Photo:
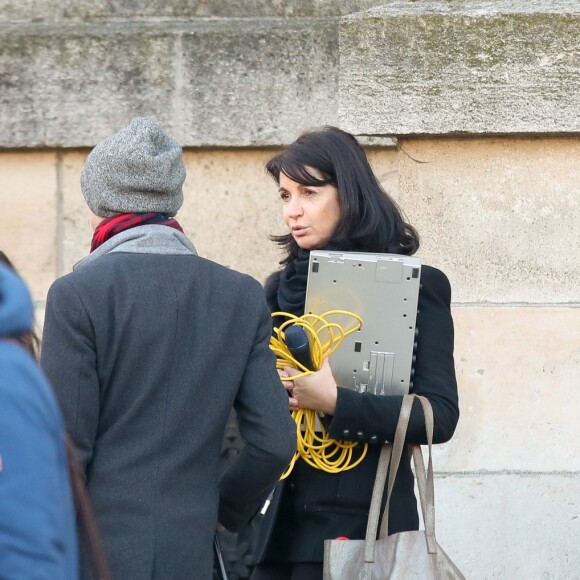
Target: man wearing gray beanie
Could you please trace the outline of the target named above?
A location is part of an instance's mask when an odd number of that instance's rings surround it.
[[[55,281],[48,293],[41,363],[53,385],[85,471],[86,481],[103,538],[113,579],[210,579],[212,575],[212,540],[218,522],[235,532],[259,509],[296,450],[295,426],[287,411],[287,397],[280,384],[269,342],[272,325],[263,290],[256,280],[197,256],[193,245],[174,218],[183,201],[182,186],[186,175],[180,146],[151,119],[138,118],[91,150],[82,173],[81,184],[94,233],[89,255],[77,264],[72,272]],[[232,406],[236,409],[245,447],[221,478],[219,460],[224,431]],[[92,578],[89,562],[81,560],[82,578]]]

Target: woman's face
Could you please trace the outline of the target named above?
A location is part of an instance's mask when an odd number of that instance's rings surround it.
[[[292,180],[284,174],[280,172],[279,193],[283,203],[283,217],[286,224],[289,228],[294,239],[300,248],[309,250],[321,248],[329,241],[340,220],[340,209],[337,190],[333,185],[315,186],[302,185]],[[309,169],[313,175],[317,175],[316,171]]]

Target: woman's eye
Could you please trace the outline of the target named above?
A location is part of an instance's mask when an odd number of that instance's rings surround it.
[[[307,189],[308,190],[304,190],[305,195],[310,196],[316,195],[317,192],[315,190]]]
[[[280,199],[283,201],[288,201],[290,199],[290,195],[287,193],[280,193]]]

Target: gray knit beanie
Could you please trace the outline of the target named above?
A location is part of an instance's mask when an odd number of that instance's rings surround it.
[[[101,142],[92,150],[87,159],[81,177],[81,188],[87,204],[94,214],[101,217],[109,217],[119,213],[140,212],[157,212],[174,216],[182,205],[183,199],[182,186],[186,176],[181,147],[174,140],[167,136],[156,122],[147,118],[135,118],[129,125]]]

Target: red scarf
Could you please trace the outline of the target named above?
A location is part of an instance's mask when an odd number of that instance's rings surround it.
[[[183,230],[176,220],[160,213],[126,213],[104,219],[95,229],[91,245],[91,253],[109,239],[120,232],[142,225],[162,225],[171,227],[183,232]]]

